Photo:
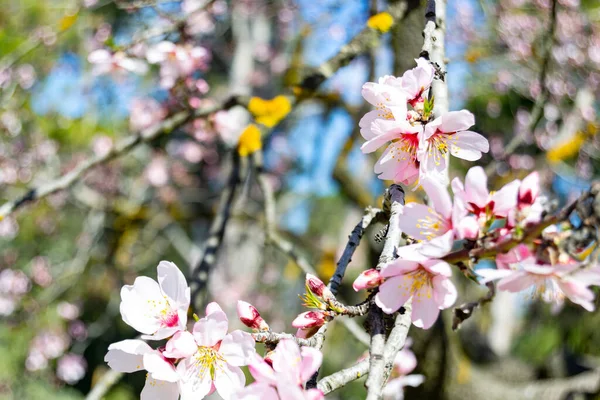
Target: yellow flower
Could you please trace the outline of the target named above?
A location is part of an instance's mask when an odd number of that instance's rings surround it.
[[[380,13],[376,14],[369,18],[367,22],[368,27],[379,31],[383,33],[388,32],[394,23],[393,18],[389,13],[385,12]]]
[[[559,143],[549,149],[546,155],[547,159],[552,163],[558,162],[562,160],[568,159],[578,154],[581,147],[586,141],[586,136],[583,132],[578,132],[571,138],[565,141]]]
[[[249,155],[262,148],[262,144],[261,135],[260,129],[254,124],[249,124],[244,130],[241,135],[239,139],[238,147],[238,151],[239,155],[243,157]]]
[[[291,104],[286,96],[280,95],[270,100],[266,100],[258,97],[252,97],[249,102],[248,109],[254,116],[257,122],[268,127],[273,127],[285,117],[291,110]]]

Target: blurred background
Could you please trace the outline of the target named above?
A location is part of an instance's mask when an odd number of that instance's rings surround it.
[[[322,64],[365,27],[368,16],[386,9],[388,2],[361,0],[170,0],[4,0],[0,9],[0,202],[13,201],[31,189],[53,181],[92,157],[105,155],[115,144],[183,109],[215,106],[235,94],[271,98],[291,91],[306,70]],[[0,399],[82,399],[109,369],[103,360],[108,344],[137,335],[119,316],[119,289],[143,274],[154,278],[159,260],[173,260],[186,274],[197,263],[233,164],[230,155],[249,116],[240,106],[192,121],[92,170],[70,188],[23,207],[0,221]],[[448,0],[446,47],[451,110],[466,108],[476,114],[476,129],[489,139],[491,150],[478,164],[488,166],[490,189],[537,170],[541,173],[545,194],[559,205],[579,195],[599,173],[600,151],[596,116],[600,67],[600,3],[594,0]],[[362,84],[386,74],[400,75],[412,66],[421,49],[425,1],[410,0],[404,20],[323,84],[314,97],[299,104],[263,141],[265,168],[277,195],[277,229],[327,282],[350,234],[368,204],[379,207],[385,184],[372,171],[377,155],[362,155],[358,121],[370,108],[359,94]],[[441,322],[429,331],[410,329],[418,362],[416,372],[426,375],[424,385],[406,391],[406,398],[501,398],[508,388],[565,378],[600,366],[600,315],[567,305],[560,311],[518,295],[499,294],[492,304],[481,309],[454,334]],[[297,264],[273,246],[265,245],[263,199],[254,173],[246,173],[236,194],[222,246],[209,279],[207,299],[221,303],[236,327],[235,304],[239,298],[255,305],[274,330],[292,332],[291,321],[302,309],[298,294],[303,293],[304,274]],[[336,321],[327,333],[321,377],[353,364],[367,349]],[[364,300],[364,293],[355,294],[350,283],[363,270],[374,266],[382,246],[375,238],[383,226],[370,227],[350,265],[339,297],[351,304]],[[152,62],[162,40],[193,49],[194,63],[185,73]],[[146,376],[140,373],[123,377],[105,396],[110,400],[138,398]],[[458,276],[459,303],[473,301],[486,291]],[[362,399],[365,395],[362,379],[327,397],[334,399]],[[462,176],[471,165],[453,160],[451,176]],[[406,190],[408,201],[422,199],[422,192]]]

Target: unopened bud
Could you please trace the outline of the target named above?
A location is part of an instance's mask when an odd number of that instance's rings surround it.
[[[335,298],[331,292],[323,282],[317,277],[311,274],[306,274],[306,286],[310,292],[319,297],[325,300],[329,300]]]
[[[326,321],[325,317],[326,317],[325,313],[318,311],[310,311],[299,314],[296,318],[292,323],[293,327],[302,329],[318,327],[322,326]]]
[[[240,300],[237,304],[237,310],[238,316],[241,322],[248,327],[257,330],[264,331],[269,330],[269,326],[260,315],[256,308],[250,304],[246,302]]]
[[[354,291],[359,291],[363,289],[372,289],[380,285],[384,280],[379,271],[375,269],[368,269],[370,270],[363,271],[356,279],[353,284]]]

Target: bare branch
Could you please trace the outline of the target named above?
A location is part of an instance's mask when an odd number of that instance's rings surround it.
[[[317,387],[319,389],[326,395],[342,387],[355,380],[359,379],[367,374],[369,370],[369,360],[365,359],[350,367],[339,371],[324,378],[319,381]]]

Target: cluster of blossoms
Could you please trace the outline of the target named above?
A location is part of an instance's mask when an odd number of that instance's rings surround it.
[[[488,149],[488,141],[479,134],[465,130],[474,124],[473,115],[466,110],[446,113],[430,121],[432,105],[425,98],[434,76],[434,69],[426,60],[417,60],[418,66],[400,78],[386,76],[377,83],[366,83],[363,88],[363,96],[379,110],[368,113],[360,122],[361,132],[367,140],[362,147],[364,153],[373,151],[391,141],[374,168],[381,178],[409,184],[418,178],[430,201],[430,206],[411,202],[403,208],[398,227],[417,243],[398,248],[396,259],[378,268],[363,272],[354,283],[355,290],[378,288],[375,298],[376,304],[386,313],[394,313],[410,300],[412,304],[412,321],[415,326],[426,329],[432,326],[441,310],[451,307],[456,301],[457,291],[451,279],[452,271],[445,258],[458,244],[468,249],[478,246],[503,247],[509,252],[497,251],[497,269],[483,269],[474,271],[482,277],[481,284],[500,278],[498,289],[516,292],[535,287],[535,292],[545,301],[561,303],[565,297],[589,310],[593,309],[593,294],[588,286],[599,285],[600,271],[597,267],[584,268],[561,249],[551,237],[556,227],[550,226],[538,240],[529,245],[508,245],[514,240],[522,241],[525,234],[543,220],[545,198],[540,195],[539,175],[535,171],[522,180],[514,180],[495,192],[488,191],[486,175],[482,167],[472,167],[463,181],[456,177],[451,183],[454,199],[447,192],[448,153],[467,160],[478,160]]]
[[[316,389],[305,391],[302,386],[320,366],[322,355],[318,350],[305,348],[299,349],[295,342],[288,340],[281,340],[275,350],[264,359],[256,353],[254,339],[251,334],[237,329],[228,333],[229,322],[225,313],[217,303],[207,304],[204,319],[194,316],[196,320],[191,331],[187,330],[187,315],[190,303],[190,290],[184,276],[174,263],[163,261],[157,267],[158,282],[148,277],[138,277],[132,285],[122,287],[120,309],[123,320],[142,334],[140,339],[124,340],[110,345],[105,360],[110,367],[120,372],[128,373],[144,370],[148,372],[145,386],[141,394],[141,399],[201,399],[216,391],[223,399],[255,399],[261,396],[271,399],[301,399],[314,400],[322,398],[321,392]],[[241,322],[257,331],[270,329],[256,309],[247,303],[239,302],[238,311]],[[246,378],[240,366],[248,366],[255,379],[254,383],[245,388]],[[144,340],[167,340],[164,346],[153,348]]]
[[[415,183],[418,179],[422,182],[426,179],[446,182],[449,155],[471,161],[477,160],[490,149],[487,140],[479,134],[468,130],[474,123],[474,116],[468,111],[449,112],[432,120],[433,100],[426,99],[435,75],[435,68],[426,60],[422,58],[417,60],[417,67],[406,72],[402,77],[384,76],[377,83],[369,82],[364,85],[362,91],[363,97],[378,109],[366,114],[360,121],[361,135],[367,140],[361,148],[364,153],[371,153],[387,143],[387,147],[375,165],[375,172],[379,174],[379,178],[409,185]]]

